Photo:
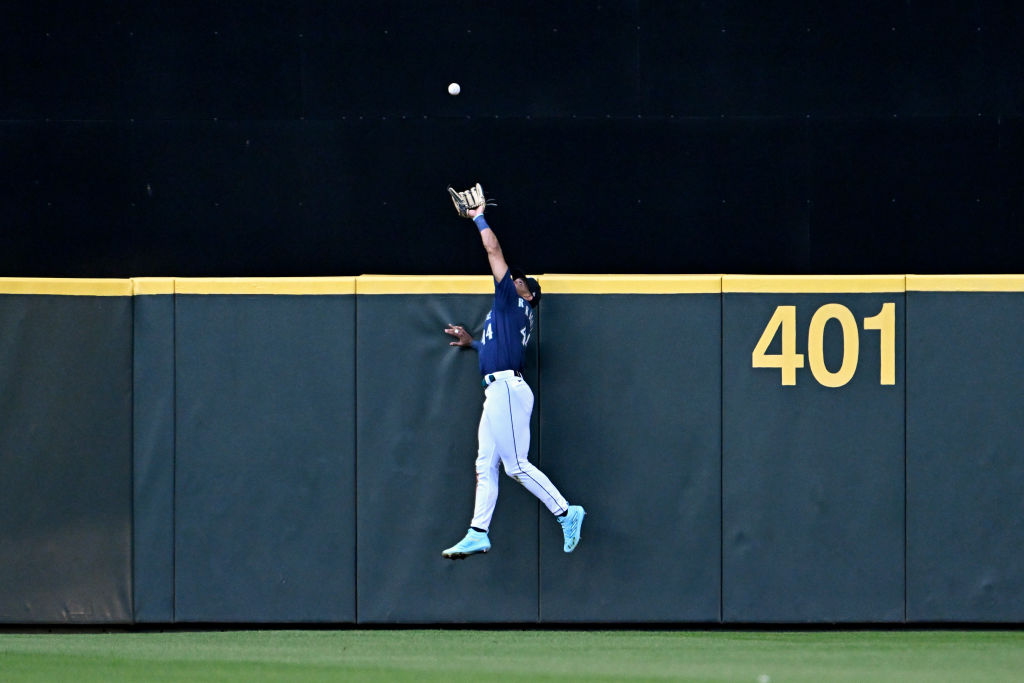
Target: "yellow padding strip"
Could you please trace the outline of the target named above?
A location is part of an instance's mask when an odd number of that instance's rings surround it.
[[[718,275],[590,275],[550,274],[537,276],[544,294],[659,294],[720,293],[722,277]]]
[[[178,278],[174,280],[175,294],[251,294],[274,295],[310,295],[355,294],[355,277],[333,277],[287,278]]]
[[[722,279],[722,291],[726,293],[875,293],[904,292],[906,288],[906,275],[821,275],[787,276],[726,275]]]
[[[1024,291],[1024,275],[907,275],[907,291],[966,291],[989,292],[1019,292]]]
[[[64,278],[10,278],[0,277],[0,294],[54,295],[75,296],[131,296],[133,292],[133,287],[131,279]]]
[[[550,274],[536,276],[546,293],[567,294],[600,294],[745,293],[872,293],[912,291],[1024,292],[1024,274],[984,275],[845,275],[771,276],[743,275],[590,275]],[[493,279],[488,276],[406,276],[366,275],[357,277],[272,278],[196,278],[144,277],[128,279],[74,278],[22,278],[0,277],[0,294],[24,294],[90,296],[122,296],[168,294],[273,294],[296,295],[351,294],[493,294]]]
[[[489,276],[409,276],[364,275],[356,278],[356,292],[361,295],[411,294],[494,294],[494,279]]]
[[[175,293],[175,278],[170,278],[143,277],[132,279],[134,295],[168,295]]]

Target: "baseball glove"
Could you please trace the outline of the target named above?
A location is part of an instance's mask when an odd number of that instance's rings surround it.
[[[483,206],[495,206],[495,203],[486,199],[481,185],[478,182],[475,186],[463,191],[456,191],[450,186],[447,188],[456,209],[460,217],[468,217],[468,211]]]

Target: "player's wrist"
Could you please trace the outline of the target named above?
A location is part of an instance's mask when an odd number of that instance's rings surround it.
[[[473,217],[473,221],[476,225],[479,231],[481,232],[491,227],[488,225],[483,213],[481,213]]]

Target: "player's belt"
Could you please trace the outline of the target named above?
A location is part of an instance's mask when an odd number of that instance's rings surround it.
[[[516,377],[522,378],[522,373],[514,370],[505,370],[485,375],[483,378],[482,383],[485,387],[496,381]]]

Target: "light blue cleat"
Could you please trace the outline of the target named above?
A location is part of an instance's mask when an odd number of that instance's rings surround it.
[[[444,558],[455,560],[464,558],[470,555],[480,553],[486,553],[491,547],[487,533],[469,529],[465,537],[459,543],[441,552]]]
[[[563,529],[564,541],[563,549],[565,553],[571,553],[579,543],[582,523],[586,513],[582,506],[574,505],[569,505],[566,515],[557,518]]]

